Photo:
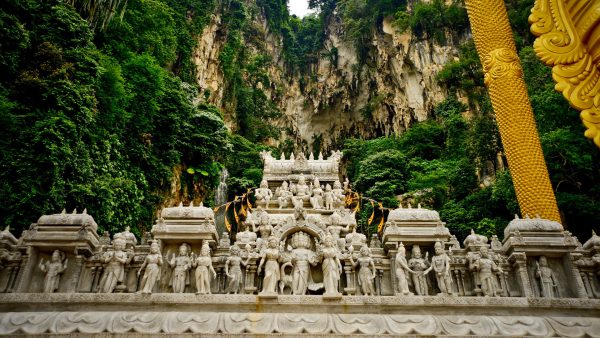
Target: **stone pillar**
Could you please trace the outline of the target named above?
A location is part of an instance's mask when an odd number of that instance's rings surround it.
[[[343,291],[349,295],[357,295],[358,293],[357,287],[355,281],[355,275],[353,269],[353,267],[348,263],[344,264],[343,268],[346,278],[346,287]]]
[[[256,263],[256,259],[252,258],[254,259],[251,259],[246,268],[245,279],[245,285],[243,289],[244,293],[251,294],[252,294],[259,289],[257,287],[254,283],[256,276],[257,267]]]
[[[505,6],[503,0],[466,0],[465,3],[468,13],[474,40],[484,70],[484,82],[488,90],[514,184],[517,197],[522,214],[540,215],[544,218],[560,222],[560,217],[542,151],[535,121],[529,100]]]
[[[15,291],[21,293],[28,292],[29,283],[38,255],[37,251],[33,248],[29,248],[27,254],[23,255],[21,263],[16,280]]]
[[[508,258],[513,264],[514,267],[516,264],[516,269],[517,274],[517,278],[521,286],[522,292],[521,296],[525,297],[530,298],[535,296],[530,282],[527,270],[527,258],[525,253],[514,253]]]
[[[397,250],[391,249],[388,252],[388,256],[390,260],[390,267],[391,283],[391,287],[395,295],[399,292],[398,287],[398,283],[396,275],[395,258],[397,254]]]

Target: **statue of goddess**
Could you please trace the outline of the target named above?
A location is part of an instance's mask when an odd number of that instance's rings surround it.
[[[99,284],[99,288],[98,292],[105,293],[112,293],[117,285],[119,283],[123,281],[124,275],[124,265],[129,262],[128,254],[124,250],[127,242],[121,238],[113,239],[113,249],[106,252],[103,258],[105,263],[107,264]]]
[[[287,181],[284,181],[281,186],[276,189],[276,195],[279,205],[279,209],[286,208],[289,202],[292,197],[292,193],[289,188]]]
[[[212,272],[213,278],[216,278],[216,273],[212,265],[212,259],[210,255],[210,248],[208,243],[204,243],[201,249],[200,254],[197,258],[192,254],[193,261],[192,262],[192,267],[196,267],[195,275],[196,285],[196,294],[211,294],[211,287],[210,289],[211,279],[208,271]]]
[[[314,209],[322,209],[323,207],[323,190],[320,185],[319,179],[315,176],[312,188],[312,197],[310,197],[310,201],[311,205]]]
[[[309,201],[310,196],[312,192],[311,191],[310,187],[306,184],[305,176],[302,174],[299,175],[298,181],[294,188],[292,192],[294,193],[295,197],[305,202]]]
[[[156,282],[160,280],[161,268],[163,260],[158,243],[155,241],[150,244],[150,254],[147,255],[142,265],[137,273],[138,279],[140,275],[142,270],[146,268],[140,284],[141,293],[147,294],[151,294],[154,286]]]
[[[267,209],[268,207],[269,209],[269,203],[273,196],[273,192],[269,189],[268,185],[268,181],[263,179],[260,184],[260,188],[257,188],[255,191],[256,203],[259,205],[265,205]]]
[[[353,259],[351,254],[350,257],[350,261],[353,267],[360,265],[360,268],[358,274],[358,283],[361,288],[364,295],[375,296],[375,289],[373,283],[376,273],[374,262],[369,249],[365,243],[360,250],[360,256],[356,262]]]
[[[399,292],[405,295],[412,295],[413,293],[409,291],[408,282],[408,272],[415,274],[415,272],[409,268],[405,255],[406,255],[406,250],[401,241],[398,248],[398,252],[395,258],[395,274],[398,281],[398,286]]]
[[[332,191],[334,195],[334,208],[343,208],[345,200],[345,193],[339,180],[335,180]]]
[[[434,247],[435,249],[435,254],[431,260],[431,264],[436,275],[438,286],[441,292],[440,294],[445,294],[452,295],[452,280],[450,272],[450,259],[446,253],[441,242],[437,241]]]
[[[349,223],[344,226],[340,225],[342,219],[338,212],[334,210],[334,213],[330,217],[330,224],[327,228],[328,231],[335,243],[343,245],[344,240],[341,240],[340,236],[342,231],[348,232],[350,228]]]
[[[256,271],[259,275],[264,264],[265,268],[265,274],[263,280],[263,288],[259,295],[276,295],[276,291],[277,283],[280,279],[280,272],[278,260],[280,255],[277,238],[272,235],[268,240],[268,247],[262,251],[260,263]]]
[[[43,258],[39,265],[40,270],[45,273],[44,286],[44,293],[51,293],[55,292],[58,288],[60,280],[60,275],[65,271],[67,267],[68,259],[64,258],[64,253],[58,250],[54,250],[50,262],[44,262]]]
[[[333,210],[336,206],[336,197],[332,189],[330,184],[327,184],[325,189],[324,198],[325,210]]]
[[[417,295],[428,295],[428,289],[426,277],[427,274],[431,269],[427,261],[428,252],[424,260],[422,257],[421,252],[419,245],[413,245],[412,250],[412,256],[408,262],[408,265],[414,272],[412,276],[413,282],[415,289]]]
[[[320,250],[323,257],[322,267],[324,288],[325,288],[324,296],[341,296],[338,290],[339,281],[342,270],[342,266],[338,256],[339,252],[335,244],[333,237],[329,234],[324,237],[324,247]]]
[[[237,246],[233,245],[230,249],[230,255],[227,259],[225,263],[225,272],[229,279],[227,293],[234,292],[232,293],[236,294],[241,290],[243,274],[242,275],[241,265],[247,266],[250,258],[250,254],[244,263],[240,255],[241,249]],[[231,263],[231,269],[228,268]]]
[[[183,243],[179,248],[179,255],[172,254],[170,261],[168,261],[169,266],[174,269],[172,275],[170,282],[172,286],[174,293],[182,293],[185,291],[185,287],[189,284],[189,274],[188,270],[190,269],[192,264],[191,260],[189,256],[190,247],[187,243]]]

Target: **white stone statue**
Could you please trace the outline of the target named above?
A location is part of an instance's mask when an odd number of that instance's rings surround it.
[[[200,255],[196,257],[192,253],[192,267],[196,268],[195,274],[196,288],[197,289],[196,294],[211,294],[211,278],[210,273],[212,273],[213,278],[216,278],[216,272],[212,265],[212,259],[210,255],[210,248],[208,243],[204,243],[200,251]]]
[[[249,229],[250,225],[254,226],[254,222],[246,222],[246,226],[244,230],[245,231],[238,232],[236,235],[236,239],[235,244],[238,245],[252,244],[256,244],[257,237],[256,232],[255,234],[256,229],[252,229],[255,231],[250,231]]]
[[[554,298],[558,296],[558,292],[556,292],[558,288],[558,282],[556,277],[552,269],[548,267],[547,260],[545,256],[539,256],[539,262],[536,262],[537,267],[536,272],[536,277],[540,279],[541,289],[541,295],[546,298]]]
[[[356,262],[353,259],[351,254],[350,257],[350,261],[353,267],[360,266],[358,273],[358,284],[361,288],[363,295],[375,296],[375,290],[373,281],[376,275],[376,272],[373,258],[371,256],[370,250],[365,243],[360,250],[360,255]],[[352,252],[352,249],[349,250]]]
[[[334,195],[334,208],[343,208],[345,203],[345,192],[339,180],[335,180],[332,191]]]
[[[258,229],[257,229],[260,234],[260,237],[265,240],[269,238],[273,232],[274,229],[271,223],[271,220],[269,214],[265,212],[261,212],[259,218],[259,224]]]
[[[191,250],[189,244],[183,243],[179,248],[179,255],[172,254],[171,259],[168,261],[169,265],[173,270],[171,278],[170,283],[173,289],[173,293],[182,293],[185,291],[185,287],[189,284],[189,269],[191,268],[192,264],[189,254]]]
[[[342,266],[338,256],[339,256],[339,250],[335,244],[334,239],[331,235],[326,235],[323,242],[323,246],[321,249],[321,254],[323,258],[322,264],[323,280],[325,291],[323,296],[336,297],[341,296],[338,290],[340,277],[342,270]]]
[[[300,173],[297,183],[292,191],[293,192],[296,199],[299,199],[303,201],[301,202],[308,202],[312,192],[310,187],[306,184],[306,180],[304,175]]]
[[[324,194],[323,190],[320,185],[319,179],[315,176],[311,192],[312,192],[312,196],[310,198],[310,202],[311,206],[315,209],[322,209],[323,207],[323,194]]]
[[[58,250],[54,250],[50,261],[46,262],[42,259],[39,265],[40,270],[45,273],[44,286],[44,293],[53,293],[58,289],[60,281],[60,277],[62,273],[66,270],[68,261],[65,257],[64,253]]]
[[[485,245],[480,248],[480,257],[473,263],[473,267],[478,273],[478,277],[481,284],[481,289],[485,297],[490,296],[497,297],[497,284],[496,277],[494,272],[502,272],[502,269],[496,265],[496,263],[490,258],[488,249]]]
[[[414,271],[409,268],[406,258],[406,250],[403,244],[399,243],[398,252],[395,258],[395,275],[397,279],[398,283],[398,291],[404,295],[412,295],[413,293],[409,291],[408,283],[408,279],[409,273],[414,273]]]
[[[326,184],[325,191],[323,195],[324,203],[324,209],[327,210],[332,210],[337,207],[336,206],[336,197],[332,189],[330,184]]]
[[[124,278],[124,265],[128,263],[130,260],[126,251],[124,251],[127,242],[122,238],[113,239],[113,249],[106,252],[103,257],[103,260],[106,265],[99,284],[99,288],[98,292],[103,293],[112,293],[117,285],[117,284],[122,282]]]
[[[277,295],[276,290],[277,284],[280,279],[280,273],[278,260],[280,256],[280,252],[278,246],[278,241],[276,237],[272,236],[268,240],[268,245],[266,249],[262,251],[260,258],[261,258],[260,263],[257,269],[257,273],[260,274],[263,266],[265,267],[265,274],[263,280],[261,295],[268,296]]]
[[[288,181],[284,181],[281,186],[276,189],[276,193],[275,193],[279,205],[279,209],[286,208],[288,205],[293,195],[291,191],[287,182]]]
[[[244,263],[240,255],[241,249],[237,246],[232,246],[230,249],[230,255],[227,259],[225,263],[225,272],[229,280],[228,283],[227,293],[232,293],[237,294],[241,289],[242,285],[243,277],[241,266],[247,266],[250,258],[250,254]],[[231,265],[231,268],[228,267]]]
[[[255,189],[255,193],[256,201],[257,205],[265,205],[266,208],[269,208],[269,203],[273,196],[271,189],[269,189],[268,185],[268,181],[263,179],[260,184],[260,188]]]
[[[343,247],[344,239],[341,239],[341,232],[347,232],[351,229],[349,223],[344,226],[341,226],[342,218],[338,212],[334,210],[334,213],[330,217],[330,224],[327,228],[328,232],[332,236],[335,243]]]
[[[150,246],[150,253],[146,257],[142,265],[137,273],[138,279],[142,271],[145,267],[145,271],[140,284],[141,293],[147,294],[151,294],[154,286],[156,282],[160,280],[161,272],[161,267],[163,263],[163,258],[160,252],[159,246],[157,242],[152,242]]]
[[[352,228],[352,232],[348,233],[345,237],[345,241],[347,245],[358,245],[363,246],[361,245],[366,245],[367,241],[366,235],[357,232],[357,226],[353,226]]]
[[[431,269],[427,261],[428,252],[423,260],[421,252],[419,245],[413,245],[412,250],[412,255],[408,263],[409,268],[414,271],[412,278],[415,289],[416,295],[428,295],[428,287],[426,277],[427,274]]]
[[[316,253],[311,250],[311,240],[309,235],[301,230],[292,235],[291,242],[291,252],[289,253],[292,267],[293,265],[291,290],[293,295],[305,295],[310,283],[313,284],[313,280],[311,275],[310,266],[318,264],[318,257]]]
[[[431,260],[431,264],[435,273],[436,279],[440,290],[440,294],[445,294],[449,295],[453,294],[452,289],[452,280],[450,270],[450,259],[445,251],[442,243],[438,241],[435,244],[435,254]]]

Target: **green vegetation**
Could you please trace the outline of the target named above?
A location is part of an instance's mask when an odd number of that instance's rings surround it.
[[[114,232],[129,224],[138,234],[152,225],[157,207],[166,201],[204,199],[210,202],[223,163],[228,161],[237,139],[231,137],[224,125],[221,112],[212,106],[192,103],[198,95],[195,84],[184,81],[195,78],[190,60],[195,33],[200,31],[210,13],[211,1],[170,1],[144,0],[130,1],[122,21],[116,18],[103,30],[93,31],[73,6],[61,1],[9,1],[0,10],[0,114],[2,133],[0,141],[0,195],[3,201],[0,213],[3,223],[18,231],[25,228],[43,214],[86,207],[103,229]]]

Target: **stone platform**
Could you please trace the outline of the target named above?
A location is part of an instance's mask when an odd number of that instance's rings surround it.
[[[600,337],[600,300],[567,298],[553,299],[510,297],[386,296],[345,296],[339,300],[325,300],[320,296],[298,296],[288,295],[266,300],[253,295],[136,294],[95,294],[73,293],[69,294],[16,293],[0,295],[0,335],[44,335],[73,336],[116,334],[135,337],[168,334],[192,334],[228,336],[253,336],[267,334],[286,336],[300,336],[331,335],[335,337],[386,335],[401,336],[490,336],[521,337],[525,336]]]

